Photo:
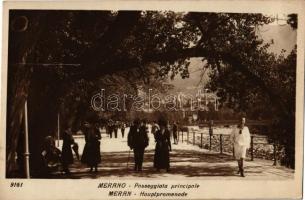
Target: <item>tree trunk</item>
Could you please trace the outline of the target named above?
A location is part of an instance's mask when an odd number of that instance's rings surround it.
[[[13,88],[12,90],[13,92],[8,91],[7,116],[7,125],[6,148],[6,153],[7,151],[6,160],[6,174],[9,178],[13,172],[16,168],[16,164],[15,160],[16,154],[16,150],[20,132],[20,129],[23,129],[22,124],[23,117],[24,113],[24,106],[27,96],[30,79],[29,78],[30,74],[29,70],[24,69],[19,71],[15,74],[16,78],[16,82],[20,83],[13,86],[9,85],[8,89]]]
[[[24,110],[24,105],[28,95],[33,67],[26,64],[30,58],[40,35],[43,29],[41,25],[42,21],[45,20],[45,15],[40,14],[32,15],[28,12],[24,11],[19,11],[17,12],[10,12],[10,21],[9,34],[8,65],[8,76],[7,99],[6,144],[6,176],[11,177],[16,167],[16,154],[19,135],[22,128],[22,122]],[[16,22],[16,28],[15,26],[13,22]],[[20,151],[19,156],[22,154]]]
[[[28,101],[29,137],[30,159],[30,165],[31,173],[33,177],[44,177],[43,162],[42,158],[41,153],[43,149],[44,139],[47,136],[53,136],[54,139],[56,139],[57,124],[58,100],[58,93],[55,87],[61,87],[55,84],[59,82],[55,81],[52,81],[52,76],[47,72],[41,72],[44,70],[38,71],[40,72],[34,71],[29,92]]]

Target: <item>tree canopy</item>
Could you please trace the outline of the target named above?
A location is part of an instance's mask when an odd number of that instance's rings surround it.
[[[209,68],[211,81],[209,85],[212,90],[222,97],[222,102],[227,103],[237,110],[248,110],[252,108],[273,110],[277,115],[278,121],[293,121],[295,109],[295,74],[296,68],[295,61],[296,53],[295,49],[288,57],[274,55],[267,51],[269,45],[257,36],[256,31],[257,27],[270,23],[272,19],[261,14],[183,12],[159,11],[103,11],[15,10],[10,12],[10,22],[16,21],[22,17],[28,19],[26,30],[16,31],[19,24],[10,23],[9,59],[8,106],[8,148],[7,160],[11,161],[18,142],[18,129],[21,127],[23,104],[26,99],[30,99],[36,109],[30,113],[32,118],[41,118],[43,113],[46,122],[53,121],[48,129],[32,124],[32,132],[49,132],[55,129],[56,119],[53,115],[62,108],[67,116],[85,116],[90,96],[103,87],[108,87],[112,92],[129,91],[134,94],[140,86],[151,86],[162,90],[162,84],[166,79],[178,76],[189,79],[189,72],[190,58],[196,57],[202,59],[203,69]],[[294,125],[290,123],[285,133],[281,134],[282,142],[287,149],[294,142]],[[296,19],[294,15],[289,22],[296,29]],[[292,149],[288,157],[295,157]],[[294,160],[289,160],[289,165],[293,166]],[[283,142],[292,137],[287,144]],[[42,100],[47,102],[42,103],[37,106]],[[51,114],[49,110],[56,111]]]

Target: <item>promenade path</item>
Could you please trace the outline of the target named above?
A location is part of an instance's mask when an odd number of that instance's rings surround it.
[[[280,180],[293,179],[294,174],[293,170],[280,166],[274,166],[272,161],[256,159],[254,161],[246,160],[245,164],[245,171],[246,177],[244,178],[237,175],[237,164],[232,155],[222,154],[204,149],[191,144],[181,143],[177,145],[172,144],[172,151],[170,154],[170,159],[171,171],[168,173],[164,171],[157,172],[153,167],[153,162],[155,142],[151,133],[149,133],[149,145],[146,150],[144,155],[143,172],[133,172],[133,152],[128,150],[127,139],[128,127],[125,131],[125,136],[123,139],[119,130],[118,134],[118,138],[109,138],[107,134],[102,134],[101,147],[101,153],[102,161],[99,165],[98,172],[89,172],[89,168],[75,158],[75,162],[70,167],[71,175],[57,174],[53,178],[68,178],[77,179],[81,178],[90,179],[113,179],[117,178],[122,179],[167,179],[171,180],[184,179],[210,179],[214,180],[221,179],[235,180],[239,179],[254,180]],[[85,142],[83,136],[75,136],[75,140],[79,145],[79,152],[82,153]],[[61,150],[62,141],[60,141],[60,148]],[[129,161],[127,166],[128,159]]]

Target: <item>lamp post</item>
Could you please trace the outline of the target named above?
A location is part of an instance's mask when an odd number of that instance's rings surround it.
[[[205,100],[206,109],[208,112],[208,91],[210,91],[210,90],[206,88],[205,90],[204,88],[204,92]]]
[[[60,138],[60,115],[58,112],[57,123],[57,146],[59,147],[60,146],[59,142]]]
[[[30,173],[29,160],[30,153],[29,152],[29,142],[28,135],[29,137],[28,128],[28,116],[27,101],[25,101],[24,110],[25,129],[25,154],[24,152],[25,158],[25,174],[27,179],[31,178],[30,177]]]
[[[210,90],[209,89],[205,89],[205,101],[206,107],[208,103],[207,102],[207,94],[209,93],[206,93]]]
[[[210,120],[209,125],[209,144],[210,142],[209,147],[210,152],[211,150],[212,143],[213,129],[213,124],[214,124],[213,120]]]
[[[198,113],[193,113],[192,117],[194,122],[195,124],[198,118]],[[191,130],[193,131],[193,146],[195,143],[195,129]]]

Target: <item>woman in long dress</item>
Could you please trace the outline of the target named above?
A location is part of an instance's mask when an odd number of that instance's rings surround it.
[[[68,167],[70,166],[68,165],[73,163],[73,156],[71,146],[72,145],[74,144],[74,139],[72,135],[71,128],[68,128],[68,129],[64,131],[63,136],[62,157],[62,159],[63,169],[66,174],[69,174],[70,172]]]
[[[159,120],[159,125],[160,129],[156,131],[155,136],[156,145],[155,149],[154,162],[154,166],[157,170],[158,171],[161,169],[166,169],[168,173],[170,169],[170,164],[169,153],[171,150],[170,133],[168,129],[167,130],[167,125],[166,121],[162,120]]]
[[[86,122],[84,131],[85,137],[85,141],[86,141],[83,153],[81,160],[81,162],[87,164],[90,168],[90,172],[94,171],[93,170],[93,168],[95,168],[95,172],[99,171],[97,169],[98,165],[101,161],[100,148],[100,142],[101,136],[99,130],[98,131],[97,127],[91,126],[88,122],[87,124]]]

